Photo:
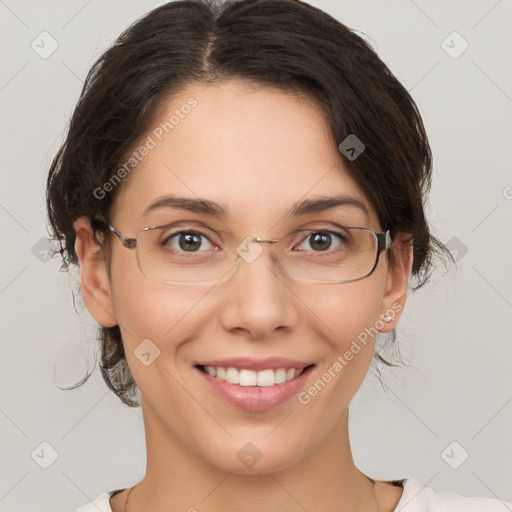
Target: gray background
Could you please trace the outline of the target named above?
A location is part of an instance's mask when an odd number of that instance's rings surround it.
[[[370,373],[351,406],[351,432],[355,461],[362,471],[376,478],[412,477],[439,490],[512,500],[512,485],[511,268],[512,177],[510,167],[512,132],[511,34],[512,4],[510,0],[449,1],[433,0],[351,1],[317,0],[313,2],[365,36],[415,98],[423,115],[434,153],[434,183],[428,214],[438,236],[456,252],[459,268],[443,276],[440,271],[429,286],[411,296],[397,335],[408,367],[382,371],[388,391],[384,393],[377,379]],[[158,3],[150,0],[59,1],[0,0],[0,98],[1,160],[0,215],[2,246],[0,273],[1,336],[0,407],[1,452],[0,511],[68,512],[106,490],[131,485],[145,474],[145,448],[141,409],[127,409],[105,386],[97,369],[86,384],[71,392],[57,388],[79,380],[95,363],[95,324],[79,303],[75,313],[71,296],[79,277],[60,273],[58,260],[42,261],[33,248],[47,236],[44,190],[47,169],[62,139],[69,118],[90,65],[125,26]],[[48,52],[52,43],[42,32],[47,31],[59,46],[54,53],[44,59],[30,47],[33,40]],[[456,30],[470,46],[459,56],[464,41],[450,34]],[[52,461],[52,449],[59,455],[47,469],[40,467]]]

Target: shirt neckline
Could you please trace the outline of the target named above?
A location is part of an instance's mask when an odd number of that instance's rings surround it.
[[[403,509],[404,506],[410,503],[416,505],[417,499],[421,499],[418,496],[423,487],[419,482],[411,478],[401,478],[403,479],[387,480],[380,480],[380,481],[403,489],[400,499],[393,512],[398,512]],[[112,509],[110,505],[110,499],[116,495],[126,490],[128,488],[120,488],[103,493],[98,499],[98,501],[104,501],[100,504],[106,506],[104,512],[112,512]]]

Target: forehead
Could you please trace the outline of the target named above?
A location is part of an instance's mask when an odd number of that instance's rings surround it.
[[[265,86],[249,84],[238,79],[207,85],[191,83],[178,94],[161,104],[151,127],[135,150],[143,145],[149,148],[120,187],[113,210],[113,220],[122,219],[123,225],[139,221],[150,205],[167,194],[191,198],[206,198],[224,206],[224,220],[243,223],[255,228],[272,225],[272,220],[289,213],[295,204],[316,197],[347,196],[365,205],[372,221],[375,217],[370,205],[349,173],[340,155],[322,110],[309,98]]]

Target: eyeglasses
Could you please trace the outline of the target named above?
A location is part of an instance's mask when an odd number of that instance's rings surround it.
[[[119,238],[125,248],[135,250],[139,268],[146,277],[173,285],[209,285],[226,281],[243,262],[250,264],[256,260],[263,251],[263,243],[271,244],[273,260],[277,262],[289,278],[298,282],[342,284],[364,279],[373,273],[378,263],[381,252],[392,246],[390,232],[377,232],[369,228],[337,225],[336,229],[302,229],[289,234],[280,239],[266,240],[248,235],[240,244],[228,243],[224,248],[215,232],[205,227],[186,227],[184,222],[142,228],[135,238],[130,238],[116,229],[102,218],[93,219],[104,225]]]

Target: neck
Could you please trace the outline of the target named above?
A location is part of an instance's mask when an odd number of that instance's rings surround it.
[[[284,512],[302,512],[306,510],[326,510],[340,512],[377,511],[378,507],[374,492],[373,481],[360,472],[354,463],[351,452],[348,431],[348,408],[344,411],[338,423],[314,452],[304,457],[297,463],[285,469],[254,474],[244,474],[225,471],[207,462],[186,446],[165,427],[147,406],[143,407],[147,446],[147,468],[145,476],[135,487],[123,509],[127,512],[150,510],[157,512],[170,509],[175,510],[210,512],[229,509],[245,512],[275,511]]]

